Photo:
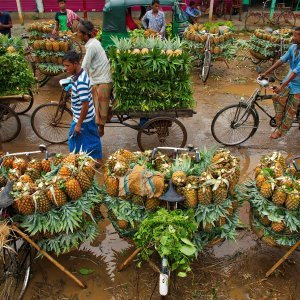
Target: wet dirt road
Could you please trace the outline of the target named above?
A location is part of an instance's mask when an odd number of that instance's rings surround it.
[[[186,279],[177,279],[177,285],[171,290],[171,299],[299,299],[300,289],[298,284],[300,268],[300,256],[299,252],[293,254],[290,260],[284,263],[270,279],[264,281],[264,273],[284,254],[284,250],[271,248],[258,242],[256,237],[247,229],[240,232],[236,242],[226,242],[200,255],[192,267],[193,273]],[[111,225],[106,221],[100,224],[101,234],[95,242],[82,245],[81,250],[61,256],[57,259],[88,285],[88,289],[82,290],[44,259],[35,259],[29,286],[24,299],[153,299],[159,299],[157,285],[157,275],[146,263],[140,270],[133,264],[125,271],[121,273],[116,272],[116,266],[130,254],[134,247],[118,237]],[[243,96],[249,96],[256,86],[255,79],[257,75],[250,62],[232,62],[228,70],[224,63],[218,62],[213,65],[210,78],[205,85],[199,80],[197,73],[193,73],[194,89],[194,96],[197,102],[196,116],[182,120],[188,132],[188,142],[199,147],[217,145],[210,132],[210,124],[217,111],[226,105],[235,103]],[[230,147],[231,151],[241,158],[241,181],[253,175],[253,170],[261,155],[277,150],[292,156],[300,153],[300,131],[293,127],[287,137],[276,141],[269,139],[272,128],[268,125],[269,120],[260,113],[260,123],[258,131],[249,141],[238,147]],[[21,116],[22,131],[16,140],[3,146],[5,151],[19,151],[35,149],[42,141],[32,131],[30,123],[30,114],[37,105],[58,99],[60,94],[57,78],[53,78],[45,87],[41,88],[35,98],[34,108],[26,115]],[[102,143],[105,158],[120,147],[138,151],[136,139],[137,131],[119,126],[118,128],[107,128]],[[68,152],[67,145],[53,146],[48,147],[53,152]],[[248,207],[246,204],[241,213],[241,220],[248,226]],[[78,273],[81,268],[88,268],[94,270],[92,274],[84,277]],[[263,104],[269,112],[273,111],[272,103],[268,100]]]

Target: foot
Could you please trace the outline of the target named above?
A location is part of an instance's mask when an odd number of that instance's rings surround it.
[[[271,134],[270,138],[275,139],[277,139],[281,137],[282,136],[282,132],[281,132],[277,130],[275,131]]]

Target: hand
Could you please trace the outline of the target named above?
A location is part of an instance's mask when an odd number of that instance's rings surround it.
[[[56,35],[56,33],[57,33],[55,29],[53,29],[52,34],[52,35]]]
[[[263,79],[268,75],[266,73],[263,73],[259,74],[259,79]]]
[[[280,86],[274,88],[274,92],[277,94],[280,94],[284,88],[282,85],[278,85]]]
[[[79,124],[77,123],[74,129],[73,134],[74,135],[82,133],[81,132],[81,124]]]

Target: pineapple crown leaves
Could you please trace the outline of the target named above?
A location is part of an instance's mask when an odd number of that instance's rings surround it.
[[[228,190],[229,185],[229,181],[227,179],[220,177],[216,178],[218,179],[211,179],[206,182],[207,185],[213,185],[213,191],[216,191],[220,186],[221,185],[224,183],[226,186]]]
[[[191,166],[191,158],[188,156],[183,157],[183,159],[182,159],[177,156],[174,163],[172,165],[172,171],[173,173],[177,171],[182,171],[186,173],[189,173]]]

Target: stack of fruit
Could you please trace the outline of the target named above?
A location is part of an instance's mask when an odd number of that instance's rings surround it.
[[[171,40],[162,40],[159,38],[150,38],[138,37],[134,39],[122,39],[112,38],[115,45],[109,52],[113,74],[114,87],[116,103],[115,109],[124,112],[147,111],[164,111],[168,109],[192,108],[194,103],[192,96],[191,82],[190,75],[191,59],[190,54],[183,50],[183,45],[179,38],[175,38]]]
[[[39,69],[44,73],[50,75],[55,75],[60,73],[64,71],[64,68],[62,64],[62,59],[64,55],[70,48],[71,43],[69,38],[72,36],[72,32],[62,32],[57,36],[52,36],[51,34],[55,24],[56,23],[52,21],[42,23],[34,23],[29,25],[28,29],[30,36],[30,43],[33,49],[32,53],[34,58],[34,62],[37,64]]]
[[[54,251],[58,254],[69,251],[71,248],[79,246],[80,242],[90,237],[95,237],[97,233],[97,225],[95,221],[101,215],[99,209],[99,204],[101,200],[99,194],[99,189],[94,178],[95,173],[93,160],[82,152],[81,154],[59,155],[53,160],[45,160],[33,159],[28,162],[22,158],[7,158],[3,161],[0,180],[3,184],[9,179],[14,181],[10,195],[14,199],[13,207],[17,214],[21,226],[29,235],[38,240],[41,247],[47,251]]]
[[[109,217],[121,235],[131,236],[136,230],[136,225],[149,215],[153,211],[166,206],[165,202],[158,199],[166,190],[170,179],[177,192],[186,198],[182,208],[195,210],[195,218],[199,226],[199,234],[197,238],[197,243],[202,246],[217,238],[233,238],[237,222],[237,209],[241,204],[241,200],[237,200],[234,196],[235,192],[235,187],[239,179],[239,162],[237,158],[231,155],[229,151],[223,149],[215,150],[202,149],[200,162],[196,163],[194,155],[180,154],[174,162],[166,154],[158,153],[153,161],[151,157],[151,151],[139,152],[132,153],[126,150],[122,149],[115,153],[108,159],[105,169],[105,184],[108,195],[105,201],[109,211]],[[161,189],[154,197],[148,195],[149,189],[145,191],[147,185],[144,181],[145,190],[138,190],[131,187],[130,176],[137,165],[144,167],[143,172],[148,171],[153,174],[151,185],[157,187],[158,177],[163,177],[165,186]]]
[[[187,41],[190,49],[197,58],[201,58],[205,50],[205,46],[208,37],[207,32],[208,30],[210,34],[210,41],[212,57],[214,59],[221,57],[226,59],[230,59],[232,57],[228,57],[231,55],[230,46],[232,44],[233,36],[232,32],[229,27],[216,25],[214,27],[210,24],[209,28],[204,24],[200,24],[196,23],[196,24],[191,25],[186,29],[184,33],[184,37]]]
[[[287,167],[285,158],[277,151],[272,154],[263,156],[255,170],[255,181],[250,181],[239,189],[239,194],[243,197],[247,197],[251,205],[251,211],[250,222],[255,233],[266,242],[271,245],[290,246],[299,240],[300,236],[300,174],[292,167]]]
[[[285,52],[288,48],[292,42],[292,37],[293,30],[289,29],[280,29],[272,32],[272,34],[262,29],[257,29],[254,33],[249,41],[249,47],[251,55],[256,58],[262,60],[266,60],[274,56],[275,49],[280,49],[281,43],[283,43],[283,51]]]

